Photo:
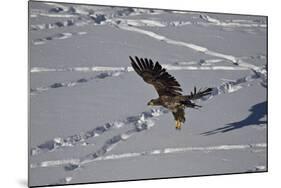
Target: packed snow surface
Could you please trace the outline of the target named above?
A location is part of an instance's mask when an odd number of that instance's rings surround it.
[[[35,2],[30,2],[29,17],[30,71],[30,149],[29,173],[30,186],[112,181],[232,173],[267,171],[267,17],[148,9]],[[160,107],[151,108],[146,105],[150,99],[157,98],[157,94],[152,86],[148,85],[135,73],[130,64],[129,56],[147,57],[159,62],[180,83],[185,94],[191,93],[194,86],[201,88],[213,87],[213,93],[195,102],[203,106],[200,110],[186,109],[186,121],[181,130],[176,130],[173,117],[167,109]]]

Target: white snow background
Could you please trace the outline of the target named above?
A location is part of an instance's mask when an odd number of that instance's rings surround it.
[[[225,187],[226,184],[229,188],[240,187],[265,187],[273,185],[278,185],[280,170],[280,154],[279,145],[280,141],[279,110],[279,75],[280,66],[278,63],[279,56],[280,26],[279,22],[280,16],[278,1],[270,0],[266,1],[262,0],[258,1],[244,1],[238,0],[234,1],[212,0],[214,1],[197,0],[184,1],[180,0],[166,1],[151,1],[103,0],[102,4],[131,6],[150,7],[156,7],[170,9],[197,10],[212,12],[224,12],[246,14],[269,15],[269,20],[268,24],[269,32],[269,95],[269,155],[269,173],[256,173],[235,175],[219,176],[212,176],[196,178],[165,179],[149,181],[140,181],[116,183],[96,184],[93,186],[106,188],[114,186],[131,187],[159,186],[164,187],[178,186],[176,187]],[[2,1],[2,11],[0,11],[2,19],[0,32],[3,37],[1,42],[2,50],[1,60],[2,72],[0,75],[2,82],[1,99],[1,111],[2,117],[1,121],[2,133],[1,139],[2,147],[0,158],[2,162],[1,169],[1,186],[6,187],[27,187],[27,136],[27,82],[28,84],[27,73],[27,1]],[[101,4],[101,1],[91,0],[67,0],[70,2],[83,3],[81,2]],[[92,187],[93,185],[77,185],[74,187]]]
[[[146,9],[32,2],[30,6],[30,100],[31,104],[30,135],[30,185],[35,186],[42,185],[109,181],[217,174],[267,171],[267,71],[266,36],[267,24],[266,17]],[[204,107],[199,110],[186,110],[187,120],[181,131],[175,130],[173,116],[162,108],[149,108],[145,104],[157,95],[153,88],[142,81],[130,66],[128,55],[152,58],[161,63],[180,83],[185,93],[190,92],[194,86],[201,87],[214,87],[214,93],[198,102]]]

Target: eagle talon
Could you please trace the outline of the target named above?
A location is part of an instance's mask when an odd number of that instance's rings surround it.
[[[176,122],[176,129],[179,129],[177,130],[181,129],[181,122],[177,121]]]

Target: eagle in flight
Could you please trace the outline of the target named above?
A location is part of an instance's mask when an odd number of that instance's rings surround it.
[[[205,96],[211,94],[213,88],[209,88],[202,90],[197,91],[196,87],[194,87],[194,91],[187,95],[182,95],[182,90],[179,84],[174,77],[169,74],[158,62],[154,63],[151,59],[143,58],[138,58],[136,55],[135,59],[130,56],[129,57],[131,61],[131,64],[136,73],[142,77],[145,82],[154,86],[160,98],[150,100],[148,103],[149,106],[162,106],[170,110],[172,113],[176,122],[176,129],[181,129],[181,125],[185,122],[185,111],[184,113],[185,108],[193,108],[197,109],[201,107],[193,102],[193,101]]]

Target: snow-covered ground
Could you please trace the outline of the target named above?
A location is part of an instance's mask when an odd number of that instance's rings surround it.
[[[30,2],[29,16],[30,30],[29,34],[30,52],[30,163],[29,177],[31,186],[92,182],[172,177],[232,173],[267,171],[267,32],[267,17],[145,9]],[[151,108],[146,105],[149,100],[157,97],[156,92],[137,75],[130,66],[129,56],[148,57],[161,63],[180,83],[185,93],[189,93],[195,87],[214,87],[213,95],[196,102],[204,107],[199,110],[186,110],[186,121],[181,131],[175,130],[175,123],[171,114],[163,108]]]

